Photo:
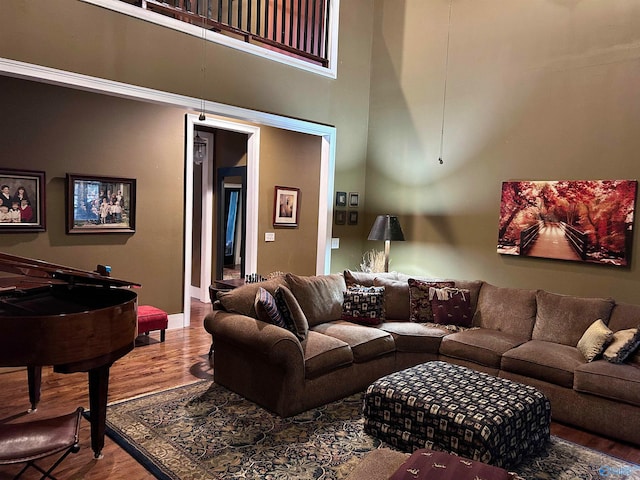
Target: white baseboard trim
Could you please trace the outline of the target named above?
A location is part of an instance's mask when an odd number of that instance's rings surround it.
[[[182,328],[184,328],[184,314],[182,313],[178,313],[176,314],[172,314],[168,315],[168,330]]]

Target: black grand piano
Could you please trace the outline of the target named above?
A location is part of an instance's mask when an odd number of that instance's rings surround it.
[[[107,398],[110,366],[134,348],[137,323],[137,294],[130,287],[140,287],[137,283],[107,277],[94,272],[81,270],[37,260],[0,253],[0,272],[6,272],[0,278],[0,367],[27,366],[31,408],[35,410],[40,397],[41,367],[51,365],[56,373],[88,372],[91,431],[91,445],[96,458],[100,458],[104,442]]]

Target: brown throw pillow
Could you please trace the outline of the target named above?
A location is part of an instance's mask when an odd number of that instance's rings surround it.
[[[421,323],[434,321],[432,308],[429,296],[429,288],[433,287],[437,288],[448,287],[455,287],[454,281],[424,281],[411,278],[408,279],[410,303],[410,315],[409,320],[413,322],[417,322]]]
[[[407,281],[394,280],[382,277],[376,277],[374,280],[374,286],[384,287],[385,307],[385,315],[386,319],[397,320],[401,320],[405,321],[409,319],[410,313],[409,287]]]

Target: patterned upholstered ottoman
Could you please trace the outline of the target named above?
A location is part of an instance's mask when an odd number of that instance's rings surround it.
[[[410,452],[422,448],[448,451],[471,459],[500,467],[511,467],[520,462],[524,456],[535,452],[547,442],[550,436],[550,404],[547,398],[535,388],[456,365],[438,361],[434,361],[415,366],[380,378],[368,387],[364,399],[365,431],[398,448]]]

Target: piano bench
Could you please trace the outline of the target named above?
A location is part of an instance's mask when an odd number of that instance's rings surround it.
[[[138,334],[144,334],[148,335],[150,331],[161,330],[160,336],[161,342],[165,342],[165,331],[168,326],[168,316],[166,312],[153,306],[139,305],[138,307],[137,314]]]
[[[0,465],[7,465],[21,463],[26,463],[23,469],[15,476],[14,480],[18,478],[30,467],[34,468],[44,475],[40,479],[55,479],[51,472],[71,453],[77,453],[79,449],[79,430],[83,408],[79,407],[75,412],[57,417],[13,424],[0,424]],[[46,471],[35,463],[36,460],[63,452],[62,456]]]

